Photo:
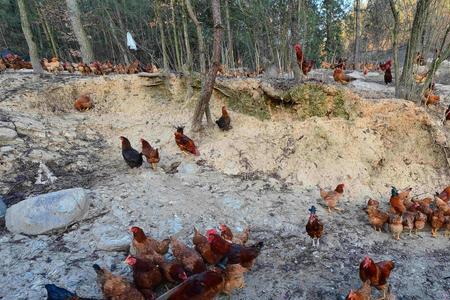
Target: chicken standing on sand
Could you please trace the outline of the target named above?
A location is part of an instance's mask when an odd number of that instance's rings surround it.
[[[152,167],[152,169],[156,171],[157,169],[157,164],[158,164],[160,160],[159,153],[158,149],[153,148],[146,140],[142,139],[141,138],[142,149],[141,154],[146,157],[147,161]]]
[[[311,206],[309,210],[310,214],[308,222],[306,225],[306,230],[309,236],[312,238],[313,242],[313,246],[316,246],[315,244],[315,240],[317,240],[317,247],[319,246],[319,240],[323,233],[323,225],[318,218],[316,214],[316,210],[315,206]]]
[[[143,162],[142,154],[138,152],[138,151],[131,147],[131,145],[129,141],[126,137],[121,136],[120,138],[122,147],[122,155],[126,163],[132,168],[136,168],[141,166]]]
[[[332,209],[340,211],[341,209],[337,207],[337,203],[340,199],[342,196],[344,192],[344,184],[338,184],[334,191],[326,191],[319,187],[320,193],[321,198],[326,202],[328,209],[328,211],[330,214]]]
[[[231,129],[232,128],[231,124],[231,120],[229,115],[225,106],[223,106],[222,109],[222,115],[217,121],[216,119],[216,123],[221,130],[227,131]]]
[[[183,152],[184,153],[190,153],[196,155],[194,156],[199,156],[200,154],[193,140],[188,137],[184,134],[184,128],[182,127],[177,127],[177,129],[175,133],[174,132],[175,137],[175,141],[176,143]]]

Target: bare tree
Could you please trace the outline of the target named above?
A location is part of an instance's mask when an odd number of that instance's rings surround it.
[[[359,69],[360,57],[360,7],[360,0],[355,0],[355,35],[354,56],[354,63],[355,69]]]
[[[300,14],[296,13],[299,6],[300,5],[299,0],[292,0],[289,2],[290,8],[288,11],[290,24],[291,37],[290,42],[290,49],[288,50],[290,54],[290,64],[294,74],[294,79],[299,82],[303,76],[301,68],[298,64],[296,54],[293,50],[294,45],[299,42],[298,23],[299,25],[299,15]]]
[[[234,56],[233,41],[233,37],[230,22],[229,2],[229,1],[225,0],[225,20],[227,32],[227,41],[228,39],[227,45],[228,49],[227,50],[227,54],[230,68],[234,68],[235,67]]]
[[[221,21],[220,0],[211,0],[214,26],[213,55],[212,60],[212,64],[207,75],[206,80],[202,87],[201,95],[196,107],[195,110],[192,123],[192,127],[193,131],[198,131],[202,130],[202,126],[203,114],[205,114],[207,119],[208,126],[212,126],[213,124],[209,107],[209,103],[212,93],[215,82],[216,76],[220,65],[221,47],[221,43],[222,33],[223,27]]]
[[[394,25],[392,31],[393,45],[394,63],[395,85],[395,96],[399,98],[399,86],[400,82],[399,73],[399,66],[398,45],[398,37],[400,20],[399,17],[399,13],[396,7],[395,0],[389,0],[390,4],[390,5],[394,19]]]
[[[159,1],[155,1],[156,11],[156,21],[158,25],[160,33],[161,44],[163,59],[163,67],[166,71],[169,70],[169,63],[167,51],[165,35],[163,22],[161,18],[161,9]]]
[[[81,16],[77,1],[78,0],[66,0],[66,2],[72,27],[78,42],[80,46],[81,54],[82,58],[84,62],[89,63],[94,60],[94,56],[91,44],[83,27],[81,20]]]
[[[200,70],[202,74],[206,74],[206,68],[205,51],[205,47],[202,30],[201,24],[198,20],[195,14],[191,4],[190,0],[185,0],[186,7],[189,15],[192,21],[195,25],[197,36],[198,42],[199,52]]]
[[[40,63],[37,46],[33,39],[33,36],[24,2],[24,0],[18,0],[18,4],[21,22],[21,26],[27,43],[29,49],[29,53],[34,73],[43,73],[43,69]]]

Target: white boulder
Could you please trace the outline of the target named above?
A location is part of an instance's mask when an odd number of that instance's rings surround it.
[[[89,207],[89,200],[87,196],[87,190],[80,188],[74,188],[45,194],[28,198],[8,208],[6,212],[5,220],[7,229],[11,232],[16,233],[20,233],[32,235],[36,235],[48,232],[54,229],[63,228],[80,220],[86,215]]]

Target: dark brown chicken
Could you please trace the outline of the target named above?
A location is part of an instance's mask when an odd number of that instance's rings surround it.
[[[157,164],[158,164],[160,160],[159,153],[158,149],[154,149],[147,141],[141,138],[142,149],[141,151],[142,155],[146,157],[148,163],[152,166],[153,170],[157,170]]]
[[[300,43],[298,43],[294,46],[295,54],[296,52],[297,63],[299,67],[302,71],[305,76],[307,76],[310,71],[311,71],[314,64],[314,61],[312,60],[306,60],[306,58],[304,56]]]
[[[379,66],[381,70],[382,71],[386,71],[386,70],[391,68],[392,66],[392,60],[390,59],[388,60],[384,63],[380,63]]]
[[[216,119],[216,123],[221,130],[227,131],[231,129],[232,128],[231,123],[231,119],[229,115],[225,106],[222,106],[222,115],[217,121]]]
[[[141,256],[154,251],[161,255],[168,253],[170,243],[170,239],[165,239],[161,241],[158,241],[150,237],[145,235],[144,231],[138,227],[134,226],[129,230],[133,233],[133,237],[130,248],[130,254],[137,256]]]
[[[192,139],[191,139],[185,135],[184,134],[184,128],[182,127],[178,127],[177,130],[174,135],[175,135],[175,139],[176,143],[182,151],[191,153],[197,156],[201,155],[200,154]]]
[[[319,246],[319,240],[323,233],[323,225],[318,218],[316,214],[316,210],[315,206],[311,206],[309,210],[310,214],[308,221],[306,225],[306,230],[309,236],[312,238],[313,242],[313,246],[316,246],[315,244],[315,240],[317,240],[317,247]]]
[[[86,111],[94,107],[92,100],[88,95],[82,95],[74,101],[74,108],[79,111]]]
[[[183,267],[182,264],[174,260],[169,262],[167,261],[162,261],[160,264],[161,271],[164,277],[168,282],[175,283],[179,283],[185,281],[187,278],[186,272]]]
[[[394,262],[389,260],[387,261],[383,261],[376,263],[369,257],[367,255],[360,264],[359,271],[360,278],[362,282],[370,281],[370,285],[378,289],[379,290],[383,290],[384,299],[386,295],[387,281],[389,277],[391,272],[395,266]]]
[[[197,274],[206,271],[206,266],[200,254],[196,251],[186,246],[185,244],[173,237],[171,237],[171,244],[172,252],[174,256],[183,266],[186,271],[190,274]]]
[[[194,275],[190,277],[184,282],[161,296],[157,299],[178,300],[211,300],[216,298],[216,296],[224,290],[225,278],[225,274],[223,270],[218,268],[214,268],[216,269],[206,271],[199,274]]]
[[[222,257],[222,255],[216,253],[211,250],[211,247],[206,236],[202,235],[194,226],[194,231],[193,242],[196,251],[201,255],[205,262],[211,265],[215,265],[219,262]]]
[[[136,286],[143,294],[147,294],[159,285],[163,281],[163,277],[160,270],[160,266],[142,258],[136,257],[129,255],[124,261],[132,268],[133,272],[133,276],[134,282]]]
[[[390,82],[391,84],[393,80],[392,71],[391,73],[391,68],[387,68],[385,71],[384,77],[384,81],[387,86]]]
[[[144,295],[123,278],[117,275],[114,275],[109,271],[102,268],[96,264],[92,265],[97,275],[97,280],[99,283],[105,299],[116,300],[145,300]]]
[[[244,268],[250,269],[253,265],[256,258],[260,253],[263,243],[263,241],[251,246],[245,246],[231,243],[222,238],[213,228],[207,232],[208,241],[211,246],[211,250],[215,253],[219,255],[223,258],[226,257],[228,260],[228,264],[241,264]]]

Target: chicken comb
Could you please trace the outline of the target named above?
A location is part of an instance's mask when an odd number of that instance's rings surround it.
[[[316,208],[314,205],[312,206],[311,207],[308,211],[312,214],[315,214],[316,212]]]
[[[206,231],[207,236],[211,235],[212,234],[217,234],[217,233],[216,229],[210,229]]]

